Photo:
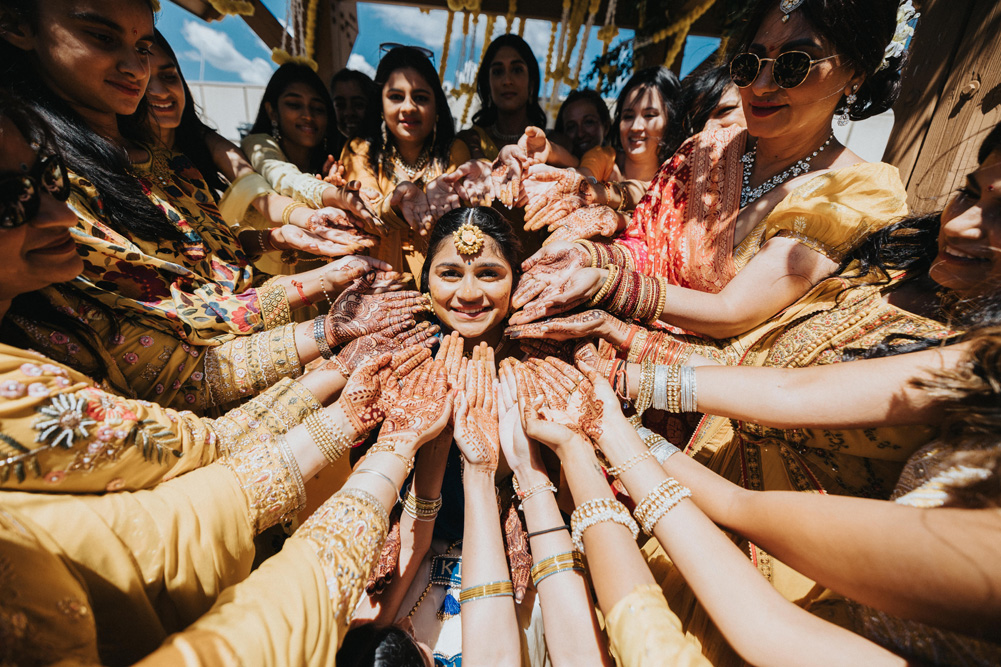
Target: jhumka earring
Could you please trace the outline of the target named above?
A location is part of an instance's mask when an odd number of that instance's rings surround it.
[[[271,134],[273,138],[277,141],[281,141],[281,135],[278,123],[276,119],[272,119],[271,124]]]
[[[853,90],[846,99],[846,104],[843,112],[839,115],[837,123],[841,127],[848,125],[850,118],[850,109],[857,99],[857,97]]]

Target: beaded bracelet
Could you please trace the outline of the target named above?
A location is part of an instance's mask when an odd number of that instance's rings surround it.
[[[420,521],[433,521],[436,517],[442,505],[442,498],[440,494],[437,499],[431,500],[419,498],[414,494],[412,483],[407,492],[403,505],[403,510],[414,519]]]
[[[544,491],[549,491],[553,493],[557,493],[557,488],[551,483],[553,482],[547,480],[547,481],[531,487],[523,492],[516,489],[516,493],[519,501],[518,509],[523,509],[524,502],[533,496]]]
[[[691,497],[691,492],[688,488],[681,485],[673,478],[668,477],[662,482],[637,504],[634,514],[637,520],[646,534],[653,535],[653,531],[656,525],[664,515],[679,504],[682,499]]]
[[[659,464],[663,465],[670,456],[680,451],[680,449],[669,442],[665,438],[639,423],[631,421],[630,422],[634,427],[637,433]]]
[[[313,336],[318,348],[321,357],[325,359],[329,359],[333,357],[333,352],[326,337],[325,328],[326,315],[319,315],[313,321]]]
[[[584,554],[583,534],[589,528],[600,523],[611,521],[622,525],[630,530],[634,539],[638,538],[639,528],[623,504],[610,498],[596,498],[584,502],[575,509],[571,517],[572,533],[572,539],[575,549]]]
[[[459,603],[461,605],[474,600],[503,596],[509,596],[513,597],[513,585],[511,580],[502,580],[460,590]]]
[[[624,473],[642,461],[649,457],[653,456],[649,450],[646,450],[628,459],[619,466],[613,466],[606,469],[607,474],[614,477],[619,477]]]
[[[414,466],[414,459],[405,456],[395,451],[395,444],[385,441],[377,442],[369,449],[367,455],[381,453],[390,454],[399,460],[405,466],[407,476],[411,472]]]
[[[566,571],[573,571],[584,572],[585,568],[583,556],[579,553],[574,551],[557,554],[545,559],[534,565],[531,569],[531,574],[533,582],[536,586],[543,580],[551,575]]]
[[[340,427],[331,420],[323,409],[312,412],[301,421],[312,439],[327,461],[331,463],[337,461],[346,450],[350,448],[352,443],[344,434]]]

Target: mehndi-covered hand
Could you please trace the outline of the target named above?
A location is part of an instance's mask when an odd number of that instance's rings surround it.
[[[425,301],[420,293],[412,290],[376,293],[368,291],[369,281],[360,280],[344,291],[334,302],[326,318],[325,329],[328,344],[332,347],[353,340],[357,338],[389,329],[388,336],[393,337],[416,325],[416,315],[423,311]]]
[[[553,229],[560,225],[567,216],[585,205],[579,194],[580,187],[584,177],[572,169],[562,169],[540,164],[530,168],[522,183],[528,202],[525,207],[526,230],[536,230],[546,227]]]
[[[414,326],[404,327],[396,326],[378,331],[355,339],[344,346],[336,358],[343,366],[343,371],[350,375],[368,358],[388,352],[397,352],[403,349],[418,345],[429,347],[433,345],[434,337],[441,329],[438,325],[423,321]]]
[[[375,245],[375,239],[352,230],[325,228],[319,228],[315,230],[307,230],[292,224],[287,224],[270,230],[269,242],[275,249],[280,251],[293,250],[326,257],[339,257],[361,253]]]
[[[484,343],[474,349],[473,358],[466,365],[466,387],[459,391],[454,410],[453,418],[455,439],[467,467],[492,474],[497,470],[500,446],[498,416],[496,397],[496,370],[494,362],[493,350]]]
[[[581,245],[572,243],[554,243],[547,247],[542,248],[522,263],[523,273],[511,300],[512,308],[520,309],[538,297],[547,288],[564,284],[578,271],[591,266],[591,261],[587,252]]]
[[[552,318],[542,321],[508,327],[504,334],[513,339],[543,338],[561,341],[591,337],[601,337],[617,347],[624,345],[630,325],[602,310],[594,309],[563,317]]]
[[[508,321],[512,326],[530,323],[544,317],[549,317],[569,311],[588,302],[599,290],[607,275],[604,269],[580,268],[559,282],[566,270],[550,273],[541,271],[532,276],[527,293],[535,292],[534,297],[528,301],[520,311],[513,314]]]
[[[423,190],[411,182],[403,182],[398,185],[390,196],[390,204],[403,218],[412,232],[421,236],[426,236],[435,222],[431,214],[428,199]]]
[[[520,201],[522,192],[521,184],[523,168],[521,160],[516,156],[503,149],[493,164],[491,176],[492,180],[494,197],[507,207],[512,208]]]
[[[356,255],[342,258],[314,270],[320,273],[324,289],[338,294],[361,279],[375,273],[382,272],[392,273],[392,267],[386,262],[367,256]],[[401,274],[396,274],[391,277],[397,280],[401,278]],[[376,281],[375,276],[371,276],[372,282]]]
[[[336,403],[352,425],[353,433],[345,434],[356,441],[362,438],[380,423],[385,416],[379,402],[382,391],[382,382],[380,378],[385,367],[390,364],[393,356],[387,353],[375,358],[370,359],[356,370],[349,378]]]
[[[580,239],[589,239],[595,237],[611,237],[619,231],[620,217],[616,212],[607,206],[593,205],[578,209],[562,220],[558,227],[550,224],[550,230],[556,229],[544,242],[544,246],[560,241],[574,241]]]
[[[431,353],[428,347],[418,344],[412,345],[393,353],[391,362],[382,368],[379,374],[382,392],[378,400],[380,407],[384,413],[396,403],[404,386],[404,382],[409,375],[415,372],[431,359]]]
[[[324,190],[323,197],[323,204],[345,210],[355,219],[362,230],[370,234],[381,236],[386,228],[385,223],[375,212],[368,201],[359,194],[360,182],[352,181],[344,186],[332,185]]]
[[[403,382],[403,386],[395,403],[388,408],[378,441],[372,451],[390,449],[411,456],[420,445],[431,440],[445,428],[453,408],[453,392],[448,389],[447,373],[444,362],[437,360],[424,362],[415,372],[410,373]]]
[[[432,220],[436,221],[446,213],[462,205],[462,198],[458,188],[458,181],[464,176],[457,171],[448,174],[444,174],[431,181],[425,189],[426,198]],[[426,235],[430,230],[420,229],[421,235]]]

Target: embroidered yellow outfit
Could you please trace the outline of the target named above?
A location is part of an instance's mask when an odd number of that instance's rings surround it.
[[[347,143],[340,157],[340,162],[344,167],[346,181],[357,180],[362,184],[362,188],[377,197],[373,204],[374,211],[391,227],[383,236],[378,245],[372,252],[373,256],[389,263],[398,271],[408,271],[419,279],[424,260],[423,248],[425,244],[409,230],[409,225],[391,207],[390,198],[398,184],[411,180],[409,176],[398,167],[382,164],[374,171],[369,161],[369,142],[356,138]],[[456,139],[451,145],[448,165],[442,168],[433,159],[424,170],[414,176],[412,182],[424,191],[429,182],[445,173],[450,173],[470,159],[468,148],[462,140]]]
[[[133,165],[133,171],[150,198],[163,212],[185,239],[177,242],[162,240],[148,241],[111,229],[103,212],[102,198],[96,187],[79,175],[71,173],[71,192],[69,203],[79,218],[73,234],[84,260],[84,271],[74,283],[84,292],[118,312],[127,313],[149,327],[171,333],[194,345],[214,345],[233,337],[289,323],[289,306],[283,287],[253,287],[259,282],[231,231],[222,219],[203,179],[187,157],[160,147],[148,147],[149,161]]]
[[[268,445],[321,406],[307,389],[293,379],[283,379],[254,399],[215,420],[197,417],[191,412],[168,409],[150,402],[125,398],[100,390],[88,377],[35,353],[0,344],[0,488],[51,493],[75,493],[142,489],[206,465],[243,447],[259,444]]]
[[[718,474],[749,489],[815,492],[883,499],[887,498],[907,459],[933,436],[933,428],[920,426],[855,429],[777,429],[705,415],[685,450]],[[887,287],[866,282],[852,286],[850,280],[835,276],[820,283],[809,294],[774,319],[730,342],[730,350],[720,354],[728,362],[739,354],[738,365],[793,368],[841,362],[847,349],[869,349],[895,333],[942,340],[956,333],[944,325],[884,303],[883,292]],[[672,610],[682,619],[687,633],[702,644],[703,653],[716,665],[743,664],[722,637],[656,540],[651,540],[643,547],[654,575],[660,582]],[[788,600],[809,601],[821,591],[808,579],[742,538],[738,543],[755,565]],[[694,350],[708,357],[707,345]]]
[[[227,459],[146,491],[94,495],[0,492],[0,623],[4,623],[5,655],[14,664],[131,664],[144,658],[152,665],[334,665],[335,653],[384,539],[388,520],[385,509],[368,493],[347,489],[334,495],[298,529],[279,552],[251,574],[254,553],[252,537],[282,517],[292,515],[304,500],[301,476],[293,458],[283,448],[257,443]]]

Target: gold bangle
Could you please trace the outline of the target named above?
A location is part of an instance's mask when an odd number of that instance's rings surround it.
[[[509,596],[513,597],[513,585],[511,580],[502,580],[460,590],[459,603],[461,605],[474,600],[502,596]]]
[[[413,485],[411,484],[406,495],[403,506],[403,510],[414,519],[420,521],[431,521],[435,519],[442,505],[442,497],[432,500],[423,499],[416,496],[413,491]]]
[[[258,289],[258,295],[262,317],[264,321],[264,328],[269,330],[284,326],[291,322],[290,310],[285,288],[280,285],[274,285]]]
[[[584,239],[580,239],[574,242],[585,248],[590,255],[591,261],[590,268],[598,268],[598,263],[597,248],[591,241]]]
[[[637,505],[634,512],[635,518],[646,534],[652,535],[655,527],[661,518],[680,503],[683,499],[691,497],[691,491],[677,482],[674,478],[668,477],[644,497]]]
[[[590,307],[594,307],[604,299],[614,284],[620,268],[613,264],[610,264],[604,267],[608,272],[606,279],[602,286],[592,299],[586,304]]]
[[[668,283],[666,278],[658,277],[658,279],[660,290],[659,297],[656,309],[653,315],[648,322],[651,326],[658,322],[666,306],[667,292]]]
[[[627,363],[637,363],[640,358],[645,347],[649,332],[645,330],[640,330],[634,337],[627,355]]]
[[[409,458],[395,451],[393,444],[385,442],[381,443],[377,442],[368,452],[368,455],[380,453],[384,453],[389,454],[397,458],[406,468],[406,474],[409,475],[413,468],[414,464],[414,458]]]
[[[290,217],[292,213],[295,209],[305,207],[309,207],[308,204],[301,202],[293,202],[286,206],[283,211],[282,216],[282,221],[284,225],[290,224]]]
[[[638,395],[635,404],[636,415],[641,415],[651,406],[654,392],[655,366],[651,360],[646,360],[642,362]]]

